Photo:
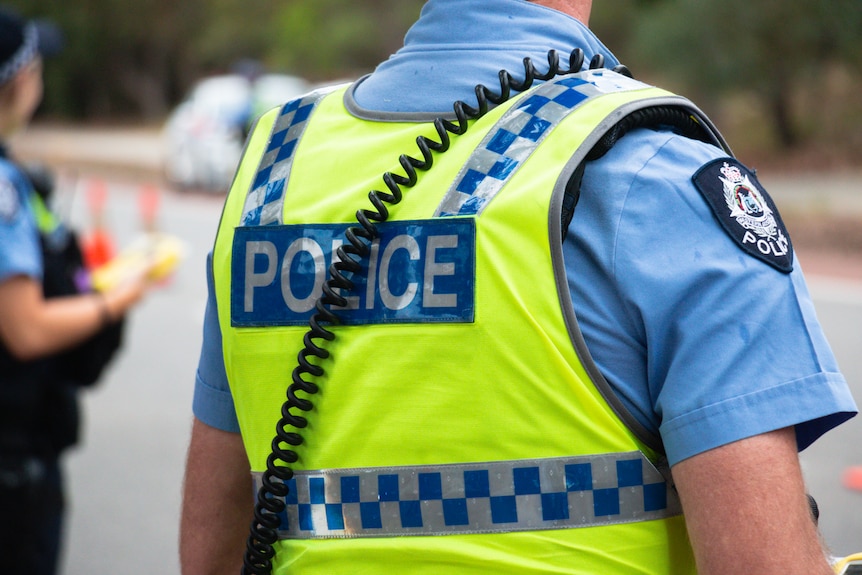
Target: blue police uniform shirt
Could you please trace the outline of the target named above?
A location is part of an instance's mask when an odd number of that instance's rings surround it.
[[[4,150],[0,146],[0,283],[16,275],[23,275],[41,281],[43,272],[42,256],[37,226],[30,204],[31,186],[19,169],[6,159]]]
[[[715,147],[661,131],[639,129],[626,135],[602,158],[589,164],[564,249],[570,291],[583,335],[592,358],[628,411],[650,432],[661,435],[670,464],[730,442],[795,424],[800,450],[856,412],[856,406],[821,330],[797,260],[791,273],[785,274],[744,252],[721,227],[691,179],[702,165],[725,154]],[[355,103],[368,110],[410,114],[451,112],[453,98],[474,102],[473,87],[480,82],[494,90],[500,68],[522,78],[522,58],[529,55],[541,71],[549,48],[560,50],[564,64],[572,47],[581,47],[588,62],[594,54],[603,54],[607,68],[619,62],[583,24],[569,17],[523,0],[501,0],[489,9],[487,0],[430,0],[405,38],[405,46],[360,83],[354,93]],[[225,374],[209,262],[209,297],[194,402],[194,414],[206,424],[229,431],[239,430]]]

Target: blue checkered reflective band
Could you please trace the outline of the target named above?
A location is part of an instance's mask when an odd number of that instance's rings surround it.
[[[602,69],[587,71],[563,77],[541,85],[506,112],[473,153],[438,208],[435,216],[476,215],[491,201],[548,134],[566,117],[590,98],[610,93],[646,88],[646,85],[611,71]]]
[[[681,507],[675,492],[656,468],[642,453],[636,451],[602,455],[427,466],[336,469],[300,471],[289,481],[286,511],[281,514],[280,539],[342,538],[490,533],[571,528],[653,520],[681,514]],[[260,485],[260,474],[255,474],[255,487]]]
[[[291,101],[284,105],[274,124],[267,148],[261,159],[255,179],[247,196],[241,219],[241,225],[250,226],[282,224],[285,185],[290,173],[296,146],[307,125],[307,121],[314,107],[324,96],[325,92],[314,92],[302,98]]]

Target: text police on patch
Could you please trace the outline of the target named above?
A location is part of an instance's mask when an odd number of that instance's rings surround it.
[[[348,276],[356,286],[351,292],[341,291],[348,303],[345,308],[332,308],[344,324],[446,322],[473,322],[474,309],[475,251],[475,221],[471,218],[448,218],[428,220],[389,222],[378,225],[379,237],[371,244],[370,257],[361,260],[362,273]],[[232,251],[231,320],[234,326],[281,326],[306,324],[314,311],[314,305],[321,294],[337,249],[344,243],[348,224],[319,224],[242,227],[236,229]]]

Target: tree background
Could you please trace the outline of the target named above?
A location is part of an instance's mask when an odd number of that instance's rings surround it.
[[[27,17],[51,19],[66,35],[65,51],[46,65],[47,90],[39,116],[55,120],[99,122],[160,122],[200,77],[226,71],[243,59],[257,59],[270,71],[300,75],[313,82],[358,77],[399,47],[404,34],[419,12],[424,0],[198,0],[131,2],[124,0],[5,0]],[[807,150],[806,162],[862,162],[862,1],[834,0],[827,2],[789,2],[778,0],[617,0],[594,4],[591,25],[598,35],[639,78],[689,96],[717,122],[737,152],[794,155]]]
[[[604,33],[614,50],[646,79],[693,98],[714,119],[736,147],[749,152],[796,156],[803,150],[808,154],[796,160],[821,165],[862,161],[862,82],[862,3],[858,0],[832,0],[828,2],[788,2],[781,0],[619,0],[611,7],[596,2],[592,28]]]

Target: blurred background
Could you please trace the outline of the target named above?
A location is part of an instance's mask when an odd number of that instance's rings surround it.
[[[63,574],[178,574],[176,543],[182,469],[191,418],[190,409],[205,299],[204,263],[248,125],[258,113],[317,86],[357,78],[397,49],[424,2],[420,0],[153,0],[145,3],[122,0],[5,0],[23,15],[55,23],[65,49],[45,65],[46,95],[32,126],[13,140],[12,147],[22,159],[44,162],[55,171],[60,212],[85,234],[97,225],[108,226],[115,246],[127,245],[144,229],[160,229],[183,239],[186,258],[173,278],[154,293],[129,320],[124,349],[97,388],[86,394],[83,443],[69,455],[70,507]],[[638,79],[661,85],[692,99],[716,122],[740,159],[754,168],[781,209],[811,287],[820,317],[858,401],[862,395],[862,164],[862,1],[807,2],[722,0],[617,0],[594,3],[591,27]],[[857,419],[830,434],[802,455],[806,475],[823,511],[823,534],[837,555],[862,550],[862,491],[846,481],[847,470],[862,463],[862,422]]]
[[[40,122],[166,126],[173,133],[169,157],[174,158],[191,138],[188,133],[222,130],[232,122],[246,122],[268,105],[309,86],[358,77],[399,47],[405,31],[421,9],[422,0],[296,0],[287,3],[264,0],[164,0],[130,3],[120,0],[9,0],[26,16],[51,19],[65,35],[65,50],[46,67],[46,97],[37,117]],[[862,4],[857,0],[823,2],[652,0],[620,0],[595,3],[590,25],[639,79],[667,87],[692,99],[720,126],[739,156],[763,165],[774,162],[823,168],[862,162],[862,45]],[[188,164],[196,161],[192,150],[186,159],[167,166],[168,178],[179,185],[221,187],[225,175],[193,175]],[[203,86],[202,79],[230,75]]]
[[[131,3],[120,0],[14,0],[9,3],[28,16],[52,19],[66,34],[66,51],[47,68],[47,91],[40,117],[62,121],[117,122],[161,122],[203,76],[246,70],[296,75],[312,83],[359,76],[396,49],[423,4],[421,0],[298,0],[283,3],[266,0],[159,0]],[[819,161],[858,160],[862,150],[862,135],[858,129],[862,105],[858,96],[862,77],[862,7],[857,0],[835,0],[828,2],[649,0],[617,0],[594,5],[591,26],[637,77],[671,87],[695,100],[736,140],[741,152],[773,152],[817,145]]]

